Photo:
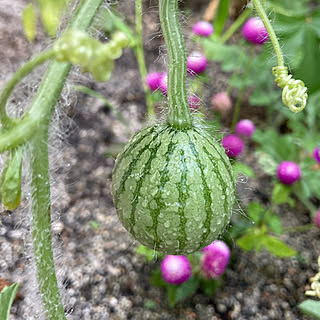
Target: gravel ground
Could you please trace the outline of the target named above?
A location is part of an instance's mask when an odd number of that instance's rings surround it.
[[[287,319],[292,320],[305,319],[295,306],[305,299],[304,292],[309,278],[317,271],[316,258],[320,253],[320,233],[313,228],[310,232],[284,235],[282,239],[301,253],[301,259],[276,259],[265,251],[260,254],[241,252],[234,243],[232,264],[228,268],[223,279],[224,285],[211,298],[198,293],[172,309],[168,307],[165,291],[149,285],[149,275],[159,262],[146,263],[144,258],[135,254],[137,244],[122,227],[116,215],[111,196],[111,175],[114,159],[105,157],[105,153],[112,144],[125,142],[128,138],[125,128],[101,102],[81,94],[68,98],[67,112],[73,118],[69,121],[64,112],[59,111],[53,124],[51,143],[52,182],[54,248],[57,272],[69,319],[110,319],[114,320],[131,319],[184,319],[215,320],[222,319],[255,320]],[[12,282],[19,281],[21,297],[14,305],[10,319],[17,320],[44,319],[34,277],[34,268],[30,238],[30,225],[28,193],[26,189],[22,208],[14,212],[0,210],[0,277]],[[141,128],[142,116],[145,109],[142,90],[133,53],[127,49],[117,64],[112,79],[106,84],[96,84],[84,76],[80,76],[80,82],[98,90],[123,112],[132,132]],[[20,62],[29,58],[33,48],[24,40],[18,21],[24,2],[20,0],[9,1],[11,6],[5,6],[6,0],[0,6],[0,24],[0,45],[5,49],[0,56],[0,62],[3,72],[0,79],[5,79]],[[163,39],[155,36],[159,28],[155,5],[155,1],[146,1],[144,21],[148,26],[146,37],[146,52],[148,67],[156,61],[156,68],[161,68],[164,59],[158,59],[159,49]],[[259,199],[263,202],[266,194],[270,194],[270,181],[261,172],[256,180],[238,184],[240,197],[246,202]],[[283,205],[279,211],[285,226],[293,226],[310,223],[307,212],[299,206],[293,210]],[[210,95],[226,86],[226,76],[219,73],[218,66],[211,64],[210,79],[218,79],[215,85],[207,84],[203,101],[208,102]],[[189,26],[199,17],[205,8],[202,4],[188,21]],[[257,167],[256,160],[249,151],[242,160]],[[133,1],[128,5],[122,5],[121,9],[132,17]],[[79,75],[74,70],[70,82],[79,81]],[[35,46],[41,46],[41,35]],[[193,45],[189,43],[189,50],[193,50]],[[27,169],[25,178],[28,182]]]

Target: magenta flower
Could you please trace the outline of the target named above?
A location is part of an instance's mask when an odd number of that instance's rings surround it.
[[[188,96],[188,98],[189,106],[191,111],[195,111],[199,109],[201,102],[200,103],[200,98],[197,96],[193,94],[194,95]]]
[[[223,241],[217,240],[202,250],[203,254],[200,263],[200,268],[203,275],[207,278],[216,278],[223,274],[229,261],[230,257],[230,249]]]
[[[225,113],[230,110],[232,106],[232,102],[230,96],[225,92],[220,92],[218,93],[212,97],[211,101],[211,105],[213,110],[218,111],[222,113]]]
[[[253,134],[255,130],[255,126],[251,120],[247,119],[243,119],[237,123],[235,130],[236,134],[241,135],[245,137],[250,138],[252,134]]]
[[[320,147],[316,147],[313,151],[313,157],[320,165]]]
[[[191,75],[198,74],[204,72],[207,66],[207,60],[205,56],[202,53],[198,52],[193,52],[187,59],[187,69],[188,73],[193,74]]]
[[[167,72],[162,74],[162,78],[160,79],[159,90],[165,95],[167,95],[167,90],[168,76]]]
[[[301,172],[299,166],[295,162],[289,161],[282,161],[278,166],[277,170],[277,174],[279,181],[283,183],[283,184],[290,185],[299,180],[301,176]]]
[[[314,218],[314,222],[317,227],[320,228],[320,210],[318,211],[317,212]]]
[[[152,72],[148,74],[146,78],[146,82],[149,87],[151,91],[155,91],[156,90],[160,87],[160,83],[163,77],[163,73],[159,72]]]
[[[254,44],[262,44],[269,39],[269,36],[267,31],[261,19],[257,17],[253,17],[249,19],[248,19],[246,23],[244,25],[242,31],[243,37],[248,41]]]
[[[192,272],[191,269],[191,265],[187,257],[183,256],[175,255],[167,255],[162,261],[160,267],[161,272],[162,274],[162,278],[167,282],[173,284],[180,284],[186,281],[190,278]]]
[[[214,32],[214,28],[213,27],[209,22],[205,21],[198,21],[193,27],[193,33],[200,36],[204,37],[208,37]]]
[[[238,136],[234,134],[232,134],[225,136],[222,140],[222,144],[225,150],[225,153],[230,157],[236,157],[242,153],[244,146],[244,142]]]

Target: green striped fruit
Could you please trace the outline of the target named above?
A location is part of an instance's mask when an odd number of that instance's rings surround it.
[[[229,222],[235,197],[235,183],[232,168],[223,148],[204,130],[197,128],[183,130],[164,125],[153,125],[142,130],[133,137],[124,150],[117,158],[112,177],[113,183],[112,190],[115,206],[120,219],[124,226],[132,235],[136,239],[146,246],[168,254],[188,254],[207,246],[215,240]]]

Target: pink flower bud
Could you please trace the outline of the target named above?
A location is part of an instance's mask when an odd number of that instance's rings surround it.
[[[223,241],[217,240],[202,250],[203,254],[201,259],[200,266],[202,273],[206,278],[216,278],[223,274],[228,263],[230,258],[230,249]]]
[[[152,72],[148,74],[146,78],[146,82],[149,87],[151,91],[155,91],[156,90],[160,87],[160,83],[163,77],[163,73],[159,72]]]
[[[165,73],[163,73],[162,76],[161,81],[160,79],[159,90],[165,95],[167,95],[167,90],[168,76],[167,72]]]
[[[251,120],[247,119],[243,119],[237,123],[235,130],[236,134],[241,135],[245,137],[250,138],[252,134],[253,134],[255,130],[255,126]]]
[[[320,165],[320,147],[316,147],[313,151],[313,157]]]
[[[167,282],[173,284],[180,284],[184,282],[190,278],[192,272],[191,271],[191,265],[187,257],[183,256],[175,255],[167,255],[162,261],[160,267],[161,272],[162,274],[162,278]]]
[[[205,56],[199,52],[193,52],[187,59],[187,70],[191,75],[198,74],[204,72],[207,66],[207,60]]]
[[[218,93],[212,97],[211,101],[211,105],[213,110],[218,111],[222,113],[225,113],[230,110],[232,106],[232,102],[229,96],[226,92],[220,92]]]
[[[205,21],[198,21],[193,27],[193,33],[200,36],[204,37],[208,37],[214,32],[214,28],[213,27],[209,22]]]
[[[320,228],[320,210],[318,211],[317,212],[314,218],[314,222],[317,227]]]
[[[225,136],[222,140],[222,144],[225,150],[225,153],[230,157],[236,157],[242,153],[244,146],[244,144],[242,140],[238,136],[234,134],[232,134]]]
[[[257,17],[253,17],[253,18],[248,19],[246,23],[244,25],[242,31],[243,37],[248,41],[254,44],[262,44],[269,39],[269,36],[267,31],[261,19]]]
[[[189,106],[191,111],[195,111],[199,109],[201,102],[200,103],[200,98],[197,96],[193,94],[194,95],[188,96],[188,98]]]
[[[301,176],[301,172],[299,166],[295,162],[289,161],[284,161],[279,164],[279,165],[277,169],[277,174],[278,178],[283,184],[290,185],[299,180]]]

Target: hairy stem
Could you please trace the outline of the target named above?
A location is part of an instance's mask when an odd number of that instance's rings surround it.
[[[52,250],[51,225],[50,190],[48,150],[48,132],[51,116],[64,84],[70,69],[71,65],[67,63],[62,63],[52,62],[43,80],[33,103],[26,116],[22,121],[24,121],[24,127],[17,125],[19,134],[24,134],[23,127],[32,137],[30,142],[32,153],[31,163],[32,173],[32,235],[34,252],[37,271],[37,277],[39,289],[45,309],[46,315],[49,320],[64,320],[65,318],[63,306],[61,301],[55,271]],[[81,1],[74,17],[70,25],[71,28],[85,31],[89,27],[96,12],[103,0],[91,0],[89,1]]]
[[[7,82],[1,93],[0,98],[0,121],[4,129],[8,129],[17,122],[17,120],[9,117],[6,112],[6,104],[9,97],[12,92],[17,84],[27,75],[37,67],[42,64],[49,59],[53,57],[55,51],[51,50],[43,52],[26,63],[17,71],[15,73],[11,79]]]
[[[183,129],[192,127],[192,120],[188,102],[186,86],[186,53],[184,40],[178,16],[178,0],[159,0],[159,10],[161,25],[168,52],[169,65],[168,68],[168,89],[167,91],[169,108],[168,119],[167,118],[168,124],[176,128]]]
[[[252,10],[251,7],[247,7],[242,13],[235,21],[227,30],[221,37],[221,42],[224,43],[230,39],[231,37],[240,27],[247,19],[250,15]]]
[[[256,9],[266,28],[272,43],[277,58],[278,64],[279,67],[284,66],[284,63],[282,51],[277,37],[272,26],[264,9],[262,5],[260,0],[252,0],[253,3]]]
[[[154,119],[155,115],[151,93],[146,83],[147,72],[143,47],[143,36],[142,32],[143,28],[142,19],[142,0],[136,0],[135,12],[136,16],[136,43],[135,52],[142,80],[142,83],[146,99],[147,107],[147,113],[150,120]]]

